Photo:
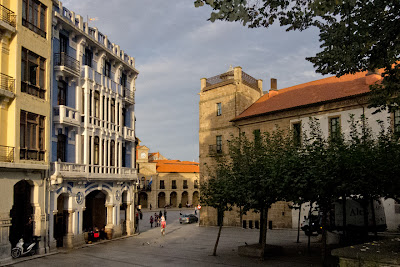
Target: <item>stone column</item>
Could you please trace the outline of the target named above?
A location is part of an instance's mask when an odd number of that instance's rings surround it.
[[[106,204],[107,212],[107,224],[105,228],[105,231],[107,235],[107,239],[112,239],[113,237],[113,230],[114,226],[113,221],[113,211],[114,205],[112,204]]]
[[[133,206],[129,203],[127,203],[126,212],[126,229],[127,235],[132,235],[133,233],[133,229],[130,227],[132,227],[131,222],[131,206]]]
[[[170,196],[171,192],[169,191],[165,191],[165,204],[168,205],[170,204]]]
[[[177,191],[177,204],[178,208],[180,203],[181,203],[182,197],[182,191]],[[184,204],[183,202],[182,207],[184,207],[185,203]]]
[[[99,139],[99,162],[100,170],[102,170],[98,172],[102,173],[104,172],[103,165],[103,152],[104,154],[103,147],[103,141],[102,134],[100,134]]]
[[[74,210],[68,210],[68,220],[67,233],[64,237],[64,246],[68,248],[72,248],[74,243],[73,223],[73,216]]]
[[[11,256],[10,252],[12,248],[11,249],[11,245],[9,241],[9,235],[11,223],[11,218],[9,217],[9,213],[7,214],[0,214],[1,217],[0,222],[0,266],[4,261],[4,263],[10,260],[11,260]]]
[[[189,204],[191,204],[192,206],[193,202],[193,191],[191,190],[186,191],[188,192],[188,200]]]

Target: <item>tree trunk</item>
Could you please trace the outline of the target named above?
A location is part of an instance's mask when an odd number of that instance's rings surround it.
[[[219,241],[220,236],[223,224],[223,222],[224,212],[222,211],[223,212],[219,211],[218,210],[219,214],[221,212],[222,214],[222,219],[220,224],[217,238],[214,248],[213,253],[212,255],[214,256],[218,255],[216,254],[217,248]]]
[[[300,243],[299,239],[300,237],[300,229],[301,213],[301,208],[302,204],[300,204],[299,209],[298,223],[297,238],[297,243]]]
[[[266,241],[267,229],[268,211],[268,207],[264,207],[263,209],[264,211],[265,217],[263,221],[262,241],[261,246],[262,251],[261,252],[261,259],[264,260],[265,256]]]
[[[368,211],[368,207],[369,203],[368,199],[364,199],[363,198],[362,203],[364,214],[364,229],[363,238],[366,239],[368,235],[368,218],[369,216]]]
[[[372,217],[373,227],[374,236],[377,237],[377,230],[376,219],[375,214],[374,201],[371,197],[371,213]]]
[[[240,215],[240,227],[243,227],[243,219],[242,206],[239,207],[240,211],[239,209]]]
[[[311,232],[311,217],[312,207],[312,203],[310,200],[310,207],[308,217],[308,224],[309,232]],[[311,250],[310,246],[311,240],[310,242],[311,237],[311,233],[309,234],[308,235],[308,244],[307,246],[308,250],[308,254],[311,255]]]
[[[342,220],[343,226],[343,235],[345,243],[346,245],[347,243],[347,219],[346,200],[346,195],[343,195],[342,198],[343,198],[342,207],[343,211],[342,209],[343,222]]]
[[[326,226],[327,214],[326,210],[328,210],[324,208],[322,211],[322,224],[321,222],[322,230],[322,240],[321,257],[321,261],[323,265],[324,266],[325,266],[325,262],[327,253],[327,246],[326,242],[327,237]]]
[[[262,238],[265,225],[264,224],[264,209],[263,207],[260,211],[260,224],[259,239],[259,244],[262,244]]]

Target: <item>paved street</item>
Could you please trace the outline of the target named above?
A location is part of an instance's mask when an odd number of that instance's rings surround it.
[[[146,212],[140,222],[140,235],[98,244],[88,245],[83,248],[60,252],[60,253],[14,264],[19,267],[26,266],[144,266],[275,266],[319,266],[319,256],[317,251],[312,257],[306,256],[307,239],[305,235],[301,233],[301,244],[295,243],[297,232],[292,230],[272,230],[268,232],[267,243],[285,246],[284,255],[276,255],[262,262],[257,259],[237,256],[237,249],[239,245],[256,243],[258,239],[258,229],[223,228],[217,252],[217,257],[211,256],[217,235],[218,227],[200,227],[196,224],[184,225],[179,224],[179,211],[168,211],[166,236],[162,237],[159,228],[150,228],[149,220],[150,212]],[[311,243],[315,250],[318,245],[314,236]],[[189,213],[189,211],[182,210],[182,213]],[[150,213],[154,216],[154,210]],[[190,213],[195,212],[190,209]]]

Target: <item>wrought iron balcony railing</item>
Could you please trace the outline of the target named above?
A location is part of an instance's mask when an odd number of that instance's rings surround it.
[[[2,5],[0,5],[0,20],[5,22],[10,25],[14,27],[16,27],[16,17],[15,13],[4,6]]]
[[[14,162],[14,153],[15,149],[14,147],[6,146],[1,146],[0,144],[0,162]]]
[[[72,70],[77,73],[81,72],[80,71],[80,62],[77,60],[67,55],[67,54],[63,52],[61,53],[56,53],[55,56],[55,65],[58,66],[63,66],[68,68]]]
[[[12,77],[2,73],[0,73],[0,89],[6,90],[14,93],[15,91],[15,79]]]

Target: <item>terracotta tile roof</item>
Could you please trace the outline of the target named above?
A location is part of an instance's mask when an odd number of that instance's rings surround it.
[[[184,161],[182,162],[178,160],[156,160],[151,162],[157,162],[156,166],[157,172],[162,173],[199,173],[199,163],[195,162]]]
[[[271,97],[267,94],[264,95],[238,116],[231,121],[236,121],[251,117],[253,117],[270,113],[309,105],[348,97],[356,95],[364,94],[369,92],[369,84],[367,84],[366,72],[361,72],[351,75],[345,75],[338,78],[334,76],[278,90],[277,94]]]

